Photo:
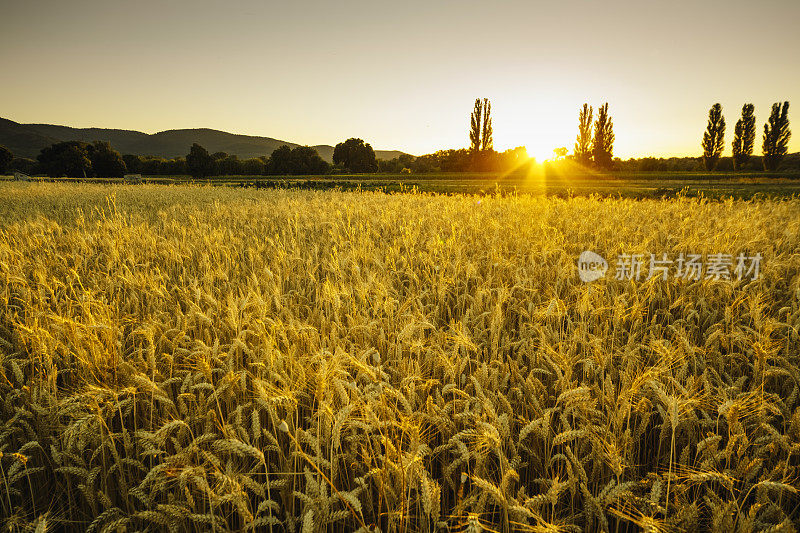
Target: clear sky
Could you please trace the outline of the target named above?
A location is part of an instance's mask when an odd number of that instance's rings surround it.
[[[755,152],[760,152],[761,129],[773,102],[789,100],[795,132],[789,151],[800,151],[800,0],[681,0],[417,1],[279,1],[144,0],[127,2],[87,0],[0,0],[0,116],[17,121],[135,129],[152,133],[165,129],[206,127],[309,144],[333,144],[352,136],[362,137],[376,148],[404,150],[414,154],[467,146],[469,115],[476,96],[492,99],[496,149],[525,145],[533,155],[549,155],[555,146],[573,147],[580,104],[608,101],[615,126],[617,156],[698,155],[709,106],[720,101],[727,121],[726,155],[730,150],[733,127],[744,102],[755,103],[759,132]]]

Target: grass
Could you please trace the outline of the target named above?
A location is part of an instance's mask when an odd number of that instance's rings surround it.
[[[759,172],[728,173],[722,172],[641,172],[618,171],[605,173],[575,169],[564,171],[554,167],[545,172],[540,168],[530,176],[504,175],[493,173],[372,174],[341,174],[326,176],[219,176],[195,182],[213,185],[254,188],[327,190],[331,189],[394,192],[418,191],[445,194],[532,194],[561,197],[598,195],[631,198],[658,198],[682,196],[703,196],[717,199],[727,197],[747,199],[757,197],[789,197],[800,194],[800,172],[787,171],[775,173]],[[173,185],[195,183],[189,176],[151,176],[144,178],[150,183]],[[100,180],[108,184],[121,184],[122,180]],[[62,178],[56,182],[77,182],[82,181]]]
[[[800,409],[800,199],[710,200],[701,198],[644,199],[491,194],[479,196],[181,186],[3,183],[0,190],[0,519],[5,530],[339,531],[795,531],[799,514]],[[613,259],[618,253],[762,253],[762,276],[751,282],[657,280],[579,282],[575,260],[587,248]]]

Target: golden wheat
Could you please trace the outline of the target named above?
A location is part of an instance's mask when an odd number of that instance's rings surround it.
[[[6,530],[317,531],[795,531],[800,514],[800,200],[710,201],[680,197],[668,200],[603,199],[241,190],[198,187],[5,184],[0,188],[0,522]],[[612,258],[621,253],[762,253],[762,277],[749,283],[669,280],[580,282],[575,261],[585,248]]]

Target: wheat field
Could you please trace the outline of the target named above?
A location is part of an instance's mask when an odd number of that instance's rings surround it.
[[[710,202],[682,197],[666,200],[428,195],[367,192],[256,191],[190,186],[113,186],[7,183],[0,186],[0,520],[3,531],[196,531],[343,532],[796,531],[800,518],[800,199]],[[610,258],[622,253],[762,253],[762,274],[756,281],[660,280],[580,282],[576,259],[587,248]]]

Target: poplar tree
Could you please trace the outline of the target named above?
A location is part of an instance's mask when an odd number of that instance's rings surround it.
[[[489,151],[493,150],[493,135],[491,113],[491,102],[486,98],[483,99],[483,118],[481,142],[481,151]]]
[[[481,125],[482,119],[482,103],[480,99],[475,99],[474,109],[471,115],[470,128],[470,151],[473,153],[480,151],[481,145],[481,137],[482,129]]]
[[[709,109],[709,117],[707,127],[703,137],[702,145],[703,151],[703,159],[706,170],[711,171],[715,169],[724,148],[725,119],[722,114],[722,104],[716,103]]]
[[[593,111],[592,107],[585,103],[579,113],[579,132],[576,141],[574,151],[575,158],[577,162],[585,166],[590,166],[592,159],[592,119]]]
[[[755,132],[755,125],[754,104],[745,104],[742,109],[742,116],[737,122],[735,126],[734,136],[732,145],[733,161],[734,170],[741,170],[751,157],[754,148]]]
[[[615,138],[613,131],[613,123],[608,113],[608,103],[604,103],[598,110],[597,118],[594,124],[594,136],[592,142],[592,155],[594,164],[600,168],[608,169],[611,168],[613,153],[613,145]]]
[[[482,100],[476,98],[470,122],[470,153],[484,152],[493,150],[493,135],[491,113],[491,104],[487,97]]]
[[[791,136],[788,115],[789,102],[787,101],[782,104],[778,103],[773,104],[770,116],[764,127],[764,133],[762,149],[763,151],[763,161],[764,169],[770,171],[776,170],[783,158],[788,153],[788,143]]]

